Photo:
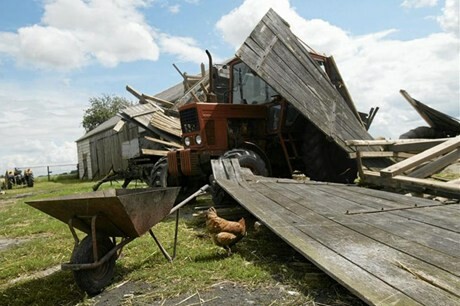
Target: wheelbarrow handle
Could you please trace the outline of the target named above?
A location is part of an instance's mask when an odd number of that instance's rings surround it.
[[[185,205],[194,198],[198,196],[199,195],[206,193],[206,191],[211,187],[207,184],[203,186],[194,193],[178,204],[172,208],[169,214],[171,214],[175,212],[179,209]]]

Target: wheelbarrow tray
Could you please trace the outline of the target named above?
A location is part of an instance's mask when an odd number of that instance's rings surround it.
[[[121,189],[111,189],[47,199],[25,202],[29,205],[67,224],[70,222],[72,226],[88,234],[91,234],[91,223],[94,216],[98,219],[95,224],[97,233],[102,233],[110,237],[138,237],[144,234],[154,225],[166,217],[171,211],[180,188],[176,187],[168,188]]]

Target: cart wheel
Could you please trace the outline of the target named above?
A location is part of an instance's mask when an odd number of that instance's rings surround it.
[[[117,256],[116,258],[116,252],[110,259],[98,267],[93,269],[73,270],[75,281],[79,287],[91,296],[99,294],[111,281],[114,274],[115,263]],[[70,262],[78,264],[94,262],[93,255],[92,237],[88,234],[81,242],[74,251]],[[97,234],[98,257],[101,258],[116,246],[109,237],[103,235]]]

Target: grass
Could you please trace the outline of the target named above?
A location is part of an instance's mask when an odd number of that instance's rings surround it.
[[[220,282],[229,281],[253,288],[270,287],[278,282],[291,287],[302,294],[292,298],[292,304],[306,304],[316,295],[327,295],[325,301],[336,301],[338,293],[340,304],[359,303],[359,300],[347,292],[268,230],[258,232],[252,231],[241,241],[237,244],[237,251],[229,258],[223,249],[216,247],[206,235],[203,220],[182,217],[179,224],[179,238],[176,258],[173,263],[167,262],[151,237],[146,235],[134,240],[124,248],[122,257],[117,261],[116,273],[113,286],[124,281],[142,282],[150,285],[154,289],[138,297],[138,303],[148,303],[154,300],[202,290]],[[23,278],[68,261],[73,250],[73,240],[67,225],[25,204],[24,201],[90,191],[93,183],[70,180],[55,180],[50,182],[39,180],[34,188],[12,189],[0,198],[0,238],[13,238],[23,240],[19,245],[0,252],[0,305],[92,305],[93,301],[77,288],[71,272],[59,271],[40,279]],[[171,252],[174,236],[175,218],[171,216],[153,227],[155,234],[167,249]],[[197,206],[212,205],[207,196],[198,199]],[[183,217],[192,213],[192,204],[180,211]],[[101,188],[118,188],[119,184],[103,184]]]

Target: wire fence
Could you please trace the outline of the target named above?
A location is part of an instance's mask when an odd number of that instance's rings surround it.
[[[55,175],[70,174],[75,174],[76,179],[78,176],[78,164],[60,164],[56,165],[44,165],[24,167],[15,167],[17,168],[24,171],[26,169],[30,169],[34,172],[34,177],[40,177],[47,176],[49,181],[50,179],[51,181],[51,176]]]

